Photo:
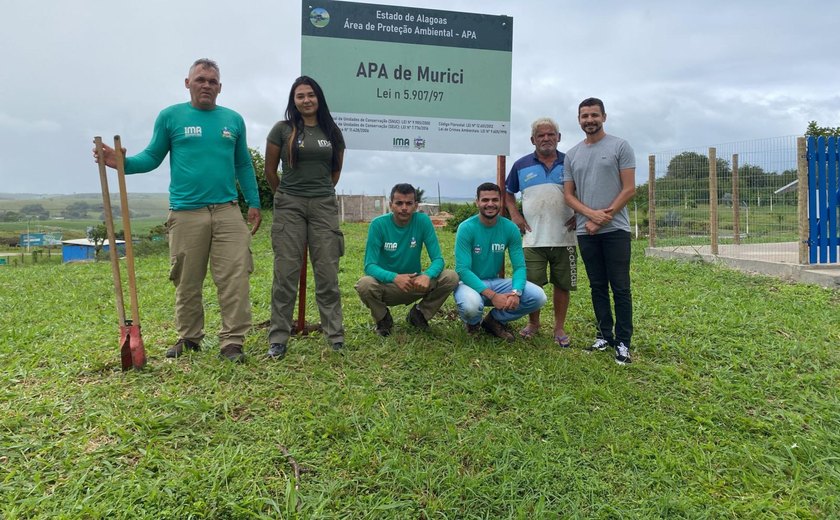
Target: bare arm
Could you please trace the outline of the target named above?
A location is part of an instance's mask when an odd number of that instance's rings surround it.
[[[613,215],[621,210],[634,195],[635,193],[635,168],[621,169],[619,173],[622,189],[616,197],[611,203],[609,207],[604,210]]]
[[[332,172],[332,182],[333,186],[336,186],[339,180],[343,164],[344,151],[339,152],[337,169]]]
[[[572,208],[577,213],[583,215],[588,219],[599,226],[602,226],[612,220],[612,213],[606,209],[596,209],[590,208],[584,204],[577,198],[575,185],[574,181],[565,181],[564,186],[564,199],[568,207]]]
[[[518,209],[516,202],[516,198],[515,194],[508,193],[504,201],[512,222],[514,222],[520,230],[520,232],[525,233],[526,231],[530,232],[531,228],[523,216]]]
[[[277,174],[280,161],[280,147],[277,145],[267,141],[266,146],[266,151],[264,165],[264,175],[272,190],[275,193],[279,185],[279,178]]]

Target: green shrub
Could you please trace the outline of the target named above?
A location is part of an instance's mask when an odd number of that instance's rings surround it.
[[[451,211],[447,210],[453,215],[447,222],[446,229],[454,233],[461,222],[474,215],[477,214],[477,207],[475,203],[468,203],[466,204],[459,204],[452,207]]]

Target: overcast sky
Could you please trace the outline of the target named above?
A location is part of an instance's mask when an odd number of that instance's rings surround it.
[[[627,139],[637,152],[637,180],[645,181],[648,153],[803,133],[809,119],[831,126],[840,126],[840,72],[835,51],[840,47],[840,2],[734,1],[657,2],[532,0],[393,0],[374,3],[512,16],[514,27],[510,163],[531,150],[529,122],[546,114],[560,123],[563,152],[582,139],[576,121],[577,104],[587,96],[602,97],[608,111],[607,132]],[[189,100],[183,81],[190,63],[200,56],[215,59],[221,67],[223,90],[217,102],[241,112],[247,124],[249,145],[264,150],[267,132],[282,115],[291,83],[300,71],[300,2],[296,0],[165,0],[121,1],[3,0],[0,21],[0,137],[0,193],[98,193],[98,172],[91,158],[92,136],[121,134],[129,154],[140,152],[149,141],[155,117],[164,106]],[[442,196],[470,196],[478,182],[495,179],[496,157],[348,150],[338,192],[380,194],[397,181],[414,183],[434,195],[439,182]],[[168,185],[168,159],[156,172],[128,177],[129,192],[166,192]]]

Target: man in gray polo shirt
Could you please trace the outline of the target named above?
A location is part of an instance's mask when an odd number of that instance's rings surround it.
[[[604,351],[609,347],[615,348],[615,361],[623,365],[631,362],[630,353],[631,338],[633,333],[630,271],[631,239],[629,220],[626,205],[635,193],[635,157],[632,147],[623,139],[607,134],[602,127],[607,118],[603,102],[596,98],[587,98],[579,104],[579,123],[586,136],[584,140],[567,152],[564,164],[565,202],[576,212],[576,230],[581,257],[585,265],[591,288],[591,296],[597,325],[596,340],[588,350]],[[610,303],[610,287],[614,298],[615,321]]]

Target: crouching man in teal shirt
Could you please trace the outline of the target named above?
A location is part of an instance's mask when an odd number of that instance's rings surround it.
[[[355,287],[363,303],[369,308],[376,323],[376,332],[382,337],[390,335],[393,325],[389,306],[413,304],[406,319],[408,323],[422,330],[430,328],[428,323],[458,284],[458,277],[453,270],[444,270],[445,264],[434,228],[428,216],[417,212],[416,189],[410,184],[397,184],[391,189],[390,204],[391,213],[379,216],[372,221],[369,228],[365,254],[365,276],[360,279]],[[426,271],[421,271],[421,251],[424,245],[431,262]]]
[[[261,222],[259,195],[253,167],[247,146],[244,120],[238,113],[215,104],[221,90],[220,73],[216,62],[199,58],[191,67],[184,84],[190,93],[190,102],[171,106],[161,111],[156,120],[151,141],[144,151],[125,160],[125,174],[148,172],[157,168],[168,153],[170,157],[169,216],[167,223],[170,253],[170,278],[175,286],[175,319],[179,340],[166,351],[166,358],[177,358],[188,350],[198,351],[204,334],[203,282],[209,265],[217,289],[222,321],[219,342],[222,356],[234,362],[244,361],[243,342],[251,324],[251,310],[249,296],[249,275],[253,268],[250,246],[251,235],[257,231]],[[242,190],[249,207],[247,216],[251,226],[250,233],[238,206],[237,182]],[[116,167],[116,154],[112,148],[103,145],[103,160],[108,167]]]
[[[482,327],[490,334],[510,342],[515,340],[506,323],[541,309],[548,300],[542,288],[526,280],[526,266],[519,228],[507,218],[499,217],[501,206],[501,190],[495,183],[483,183],[477,189],[476,204],[480,213],[461,223],[457,229],[455,250],[456,270],[461,282],[453,294],[459,313],[469,333],[477,333]],[[505,250],[509,255],[513,271],[511,279],[497,277],[504,263]],[[492,306],[491,310],[482,321],[485,306]]]

